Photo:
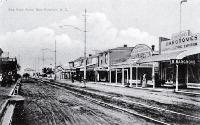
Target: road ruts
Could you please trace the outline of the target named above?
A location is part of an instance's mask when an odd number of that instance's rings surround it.
[[[20,94],[26,98],[25,102],[24,102],[23,106],[18,106],[15,112],[16,112],[13,121],[13,125],[48,125],[128,125],[132,124],[149,125],[153,125],[156,123],[129,114],[122,111],[117,111],[113,109],[106,108],[104,107],[78,97],[67,90],[63,88],[52,87],[42,83],[35,82],[33,83],[23,83]]]
[[[117,95],[113,93],[109,93],[91,89],[92,88],[84,88],[84,89],[79,87],[67,84],[55,82],[51,82],[45,81],[44,83],[65,88],[73,93],[74,93],[81,96],[86,99],[89,98],[89,100],[92,100],[98,103],[103,103],[100,105],[105,105],[105,103],[111,105],[110,107],[118,107],[114,109],[117,109],[122,110],[131,114],[135,114],[137,116],[157,122],[163,124],[182,124],[180,125],[186,124],[184,125],[193,124],[200,124],[200,118],[198,114],[199,109],[197,108],[196,114],[197,113],[196,117],[194,113],[190,115],[190,114],[193,110],[189,113],[187,112],[180,112],[178,111],[183,110],[183,107],[178,105],[173,105],[174,108],[175,106],[178,110],[177,111],[169,110],[167,109],[172,107],[171,106],[166,104],[159,104],[151,103],[151,105],[138,102],[142,100],[143,99],[137,99],[129,97],[124,97],[129,99],[128,100],[123,97],[119,97],[123,95]],[[184,107],[185,110],[190,111],[188,110],[192,108],[190,107]],[[193,106],[195,110],[196,108],[197,107]],[[149,102],[149,99],[145,101]],[[167,107],[162,107],[165,106]]]

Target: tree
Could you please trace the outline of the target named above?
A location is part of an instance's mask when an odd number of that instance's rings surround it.
[[[42,72],[46,74],[47,72],[47,68],[43,68],[42,71]]]
[[[47,68],[47,70],[46,74],[53,74],[54,73],[52,69],[53,68]]]
[[[43,68],[42,71],[43,73],[48,74],[53,74],[54,72],[52,68],[46,67],[48,68]]]
[[[21,68],[21,67],[18,63],[16,66],[18,72]]]
[[[23,76],[25,78],[29,78],[30,76],[30,74],[26,73],[24,73]]]

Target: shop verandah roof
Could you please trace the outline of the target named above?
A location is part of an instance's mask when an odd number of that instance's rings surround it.
[[[196,48],[188,50],[184,50],[175,52],[167,53],[153,56],[146,58],[141,59],[136,62],[140,64],[142,63],[155,62],[165,61],[168,61],[172,59],[183,59],[185,57],[192,55],[199,54],[200,52],[200,47],[196,47]]]
[[[183,52],[184,51],[177,51],[179,52],[168,53],[157,55],[145,58],[138,60],[137,64],[138,63],[141,64],[141,63],[156,62],[165,61],[169,61],[171,59],[176,59],[176,58],[179,54]]]
[[[111,65],[111,69],[120,68],[127,68],[131,66],[134,67],[152,67],[152,64],[147,64],[149,63],[143,64],[138,65],[137,61],[140,59],[133,59],[129,58],[129,59],[123,62],[119,63],[118,63]]]

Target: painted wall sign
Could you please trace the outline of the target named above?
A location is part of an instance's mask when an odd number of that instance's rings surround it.
[[[131,53],[131,59],[137,59],[144,58],[148,57],[152,55],[152,49],[146,45],[142,44],[138,44],[140,45],[136,45],[133,49]]]
[[[161,44],[161,53],[167,53],[176,51],[187,50],[192,48],[193,47],[199,46],[200,42],[200,34],[196,33],[198,34],[192,34],[188,36],[178,37],[180,38],[173,39],[166,41],[162,41]]]

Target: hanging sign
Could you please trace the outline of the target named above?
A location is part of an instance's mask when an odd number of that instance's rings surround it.
[[[170,62],[170,64],[196,64],[196,60],[191,60],[177,59],[171,59]]]

